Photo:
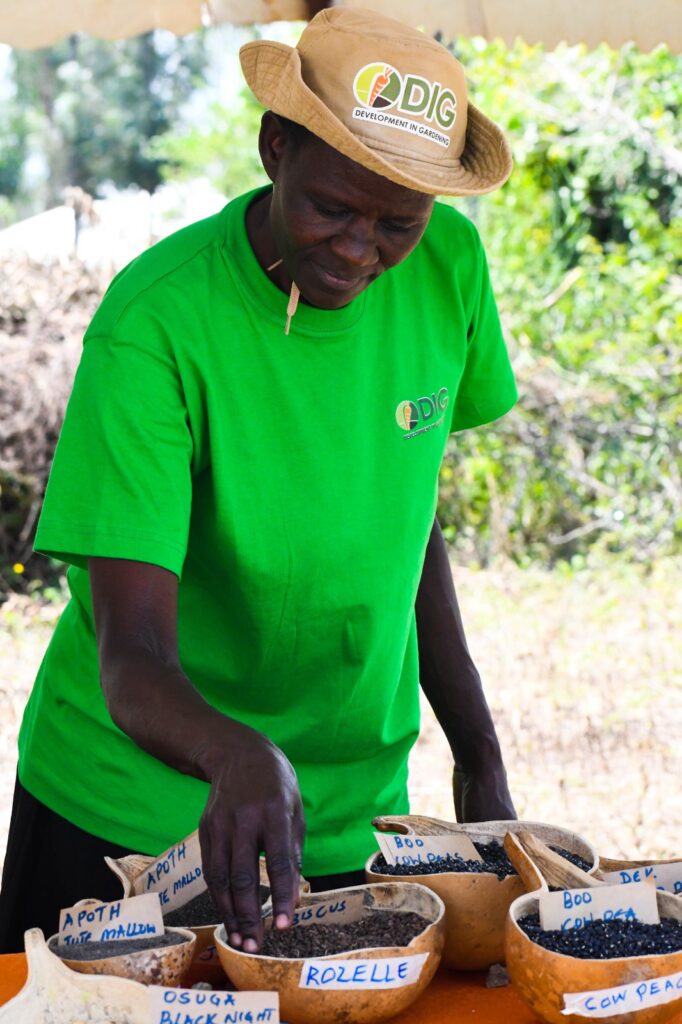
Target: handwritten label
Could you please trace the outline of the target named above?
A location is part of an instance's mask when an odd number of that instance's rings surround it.
[[[460,856],[466,860],[483,861],[471,839],[464,833],[455,835],[439,836],[391,835],[375,832],[375,837],[388,864],[413,865],[436,863],[443,860],[448,856]]]
[[[360,989],[382,989],[402,987],[417,983],[429,953],[422,953],[409,956],[374,959],[333,960],[323,959],[311,959],[304,961],[298,987],[321,990]]]
[[[260,1021],[269,1024],[279,1024],[279,996],[277,992],[228,992],[173,988],[167,988],[151,985],[149,989],[150,1024],[255,1024]]]
[[[678,862],[625,869],[612,872],[605,872],[602,876],[605,881],[623,884],[630,884],[642,881],[653,881],[657,889],[675,894],[682,894],[682,861]]]
[[[630,1013],[643,1008],[657,1006],[682,998],[682,971],[678,973],[606,989],[588,992],[568,993],[564,995],[564,1007],[561,1012],[564,1015],[578,1014],[584,1017],[598,1018]]]
[[[319,923],[342,924],[353,922],[361,919],[365,911],[364,899],[361,891],[342,898],[311,903],[307,902],[294,911],[293,926],[306,926]]]
[[[655,887],[646,881],[625,886],[619,885],[608,885],[584,889],[571,889],[558,892],[543,892],[539,898],[540,922],[543,930],[559,930],[564,931],[581,928],[595,920],[635,920],[650,924],[660,923]]]
[[[203,875],[198,831],[166,851],[153,861],[134,882],[134,893],[158,893],[162,909],[164,915],[177,908],[181,907],[208,888]]]
[[[98,941],[114,941],[163,934],[164,927],[159,899],[154,893],[111,902],[85,901],[82,904],[60,911],[59,944],[70,945]]]

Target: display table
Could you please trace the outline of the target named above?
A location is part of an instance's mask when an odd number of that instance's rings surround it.
[[[476,1024],[537,1024],[537,1017],[525,1007],[510,986],[496,989],[485,989],[485,973],[457,973],[440,971],[420,999],[407,1010],[392,1019],[392,1024],[413,1024],[417,1021],[421,1024],[450,1024],[454,1021],[471,1021]],[[7,1001],[21,989],[26,979],[26,962],[23,954],[0,956],[0,1005]],[[671,1020],[668,1024],[682,1024],[682,1011]]]

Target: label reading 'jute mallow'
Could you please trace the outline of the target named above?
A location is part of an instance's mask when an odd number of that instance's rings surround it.
[[[167,850],[146,867],[144,871],[136,878],[133,888],[136,893],[158,892],[163,914],[183,906],[204,891],[207,887],[203,874],[198,832],[196,831],[188,837]]]
[[[616,1014],[620,1015],[682,999],[682,971],[675,974],[653,978],[607,989],[564,994],[564,1007],[560,1012],[566,1016],[574,1014],[589,1018],[597,1018],[612,1017]]]
[[[358,892],[340,898],[311,903],[305,903],[294,911],[293,926],[306,926],[316,924],[347,924],[361,919],[364,913],[364,900],[362,892]]]
[[[391,865],[405,865],[409,866],[436,863],[443,860],[448,856],[459,856],[466,860],[482,861],[482,858],[470,838],[465,833],[441,836],[391,835],[375,832],[375,837],[387,863]]]
[[[647,881],[628,885],[607,885],[583,889],[570,889],[557,892],[543,892],[539,899],[540,923],[543,930],[559,930],[564,931],[581,928],[596,920],[615,920],[638,921],[650,924],[660,923],[655,887]]]
[[[59,944],[69,945],[90,942],[99,942],[125,940],[163,934],[164,928],[160,903],[157,894],[148,894],[111,902],[89,901],[81,905],[61,910],[59,924]]]
[[[682,861],[672,863],[638,867],[609,872],[605,872],[602,877],[605,881],[623,884],[630,884],[643,881],[653,881],[657,889],[678,895],[682,893]]]
[[[256,1024],[260,1022],[267,1024],[279,1024],[279,996],[277,992],[232,992],[171,988],[149,985],[150,1024]]]
[[[377,959],[350,959],[346,960],[308,959],[304,961],[298,987],[319,990],[384,989],[408,986],[418,981],[424,964],[428,958],[427,953]]]

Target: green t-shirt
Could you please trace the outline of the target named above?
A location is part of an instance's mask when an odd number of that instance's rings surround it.
[[[308,825],[303,871],[313,875],[359,868],[373,847],[372,816],[407,812],[407,759],[419,728],[417,640],[413,607],[436,504],[438,472],[448,433],[494,420],[514,405],[516,392],[477,232],[455,209],[437,204],[423,239],[410,256],[341,310],[326,311],[300,304],[288,337],[284,332],[287,300],[259,266],[247,239],[244,213],[257,191],[233,200],[222,212],[176,233],[136,259],[114,280],[90,326],[58,446],[36,540],[36,549],[69,563],[71,599],[58,623],[26,710],[20,738],[20,779],[28,790],[62,816],[91,833],[153,855],[195,829],[207,799],[208,785],[173,770],[147,754],[112,723],[101,691],[86,557],[116,557],[158,564],[180,577],[178,624],[181,663],[194,685],[214,707],[268,735],[287,754],[298,774]]]

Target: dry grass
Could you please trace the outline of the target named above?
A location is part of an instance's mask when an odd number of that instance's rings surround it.
[[[670,857],[682,854],[682,818],[680,792],[682,773],[682,561],[665,561],[647,575],[635,568],[617,566],[570,575],[507,568],[479,573],[457,567],[455,577],[471,647],[482,674],[504,749],[519,816],[565,825],[587,836],[604,855]],[[13,596],[0,610],[1,707],[2,741],[0,748],[0,857],[4,848],[14,774],[16,734],[26,696],[60,608]],[[413,755],[411,781],[413,810],[451,819],[449,748],[426,706],[421,737]]]

